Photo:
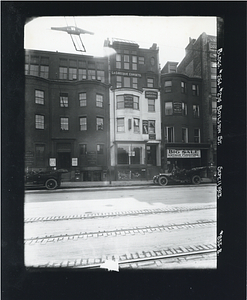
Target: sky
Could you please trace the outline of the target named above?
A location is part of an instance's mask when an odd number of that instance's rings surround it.
[[[100,56],[105,55],[103,46],[106,39],[116,38],[136,42],[142,48],[150,48],[155,42],[159,48],[159,57],[161,69],[169,61],[180,62],[185,55],[185,47],[188,45],[190,37],[196,39],[204,32],[209,35],[217,35],[217,17],[162,17],[154,16],[150,17],[132,16],[99,16],[89,17],[78,16],[72,17],[63,16],[59,17],[39,17],[32,20],[25,25],[24,38],[24,48],[29,49],[53,51],[81,54],[76,51],[69,33],[51,30],[51,27],[58,27],[75,26],[88,31],[94,32],[94,35],[82,34],[81,38],[85,46],[87,55]]]

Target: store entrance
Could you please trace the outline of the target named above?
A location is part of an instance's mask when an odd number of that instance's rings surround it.
[[[147,145],[147,164],[149,165],[156,166],[156,145]]]
[[[59,152],[57,153],[58,157],[57,168],[60,169],[68,169],[66,170],[70,171],[71,163],[71,153],[69,152]]]

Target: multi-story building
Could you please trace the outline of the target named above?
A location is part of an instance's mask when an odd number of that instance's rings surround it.
[[[111,44],[108,40],[107,46],[115,50],[115,54],[109,57],[111,83],[110,98],[110,141],[111,171],[115,180],[121,180],[147,178],[152,178],[153,174],[157,174],[160,170],[161,164],[161,121],[159,79],[159,51],[155,43],[150,49],[141,49],[138,44],[129,41],[113,40]]]
[[[210,151],[208,151],[208,162],[215,164],[217,160],[216,153],[217,150],[216,139],[217,141],[216,132],[216,85],[217,68],[216,61],[216,54],[217,44],[216,37],[202,33],[197,40],[191,38],[188,45],[186,48],[186,54],[184,58],[177,67],[177,72],[186,75],[190,77],[197,77],[202,79],[202,88],[201,92],[202,96],[202,119],[203,133],[202,137],[206,142],[210,144]]]
[[[25,89],[25,130],[26,134],[25,141],[25,148],[26,168],[32,169],[63,168],[69,170],[69,179],[73,180],[76,172],[79,180],[103,180],[106,176],[108,161],[107,150],[109,146],[109,94],[108,71],[108,62],[106,58],[95,58],[91,56],[34,50],[26,50],[25,69],[26,80]]]

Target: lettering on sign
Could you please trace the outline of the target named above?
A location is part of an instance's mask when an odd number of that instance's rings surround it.
[[[114,75],[124,76],[135,77],[141,77],[141,74],[137,73],[126,72],[116,71],[112,71],[111,74]]]
[[[171,149],[167,149],[167,158],[200,158],[201,156],[201,150],[181,150]]]
[[[145,98],[152,99],[157,99],[158,97],[158,93],[155,91],[146,91],[145,94]]]

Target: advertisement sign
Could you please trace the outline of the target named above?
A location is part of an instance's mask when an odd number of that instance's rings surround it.
[[[157,99],[158,97],[158,92],[154,91],[146,91],[145,94],[145,98],[152,99]]]
[[[52,167],[56,167],[56,158],[50,158],[49,161],[49,166]]]
[[[129,72],[115,71],[110,72],[112,73],[112,75],[126,76],[131,77],[141,77],[141,75],[142,74]]]
[[[174,102],[173,105],[173,112],[174,114],[178,114],[181,115],[182,113],[182,103],[176,102]]]
[[[156,134],[149,134],[149,140],[156,140]]]
[[[78,158],[72,158],[72,166],[78,166]]]
[[[129,95],[124,95],[124,107],[127,108],[133,108],[133,96]]]
[[[167,149],[167,158],[200,158],[201,156],[201,150],[181,150],[171,149]]]

